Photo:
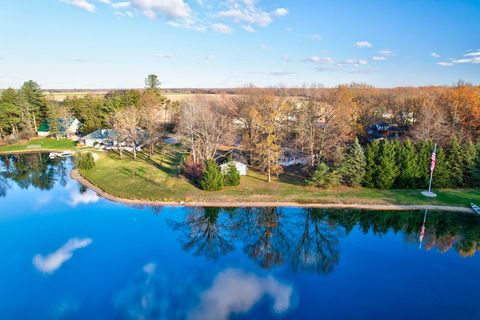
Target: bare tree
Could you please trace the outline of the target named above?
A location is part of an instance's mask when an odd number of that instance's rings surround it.
[[[142,137],[142,133],[139,129],[140,122],[141,118],[141,114],[139,110],[134,106],[130,106],[119,111],[114,115],[113,120],[113,127],[117,130],[118,134],[120,155],[122,156],[122,143],[130,144],[132,146],[134,159],[136,159],[136,153],[137,143]]]
[[[191,151],[193,159],[195,164],[214,158],[220,145],[230,143],[231,141],[233,129],[233,123],[231,118],[226,115],[224,103],[212,101],[197,96],[197,97],[184,102],[181,107],[180,117],[180,121],[178,129],[184,143]]]

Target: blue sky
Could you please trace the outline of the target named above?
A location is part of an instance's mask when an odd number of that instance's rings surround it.
[[[242,0],[5,0],[0,2],[0,88],[11,86],[18,87],[24,80],[35,79],[45,88],[113,88],[142,87],[145,76],[150,73],[158,74],[164,87],[232,87],[253,84],[260,86],[318,84],[329,86],[352,82],[362,82],[382,87],[451,84],[461,79],[476,84],[480,83],[480,1],[413,0],[401,1],[384,1]]]

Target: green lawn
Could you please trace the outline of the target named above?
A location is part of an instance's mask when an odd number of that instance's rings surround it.
[[[59,140],[48,138],[36,138],[31,140],[25,144],[16,144],[4,146],[0,147],[0,153],[21,152],[30,152],[50,150],[73,150],[75,147],[75,142],[68,139],[57,139]]]
[[[177,178],[177,168],[180,156],[175,147],[169,146],[164,151],[150,159],[143,154],[135,161],[129,156],[120,157],[113,153],[99,153],[100,157],[94,169],[80,172],[83,176],[106,192],[122,198],[167,201],[205,201],[218,202],[239,201],[317,203],[393,204],[430,204],[468,206],[472,201],[480,204],[480,189],[442,190],[435,190],[438,194],[438,198],[432,199],[426,198],[421,195],[419,190],[381,190],[362,188],[349,188],[343,187],[332,190],[322,190],[306,187],[303,180],[285,175],[275,179],[270,183],[266,182],[265,175],[250,170],[248,176],[242,178],[241,185],[236,187],[227,187],[220,191],[214,192],[203,191],[186,180]]]

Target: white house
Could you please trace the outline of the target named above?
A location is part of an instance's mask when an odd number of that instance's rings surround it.
[[[83,137],[81,140],[84,144],[90,147],[93,147],[97,145],[110,146],[118,145],[117,144],[117,140],[118,134],[116,130],[110,129],[99,129]]]
[[[308,163],[308,157],[307,157],[302,154],[296,153],[292,151],[288,150],[284,150],[282,156],[279,160],[279,164],[284,167],[295,165],[304,165]]]
[[[248,168],[246,164],[236,161],[233,161],[220,165],[221,172],[225,175],[227,171],[230,164],[233,163],[234,163],[236,168],[240,174],[242,176],[246,176],[248,172]]]

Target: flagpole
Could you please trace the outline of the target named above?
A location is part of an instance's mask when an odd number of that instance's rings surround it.
[[[430,176],[429,185],[428,192],[431,192],[431,188],[433,176],[433,169],[431,165],[430,170]],[[433,153],[436,154],[437,146],[437,144],[435,144]]]
[[[425,227],[427,214],[428,210],[425,210],[425,212],[423,222],[421,229],[420,236],[420,240],[419,249],[423,248],[422,247],[423,240],[425,232]]]

